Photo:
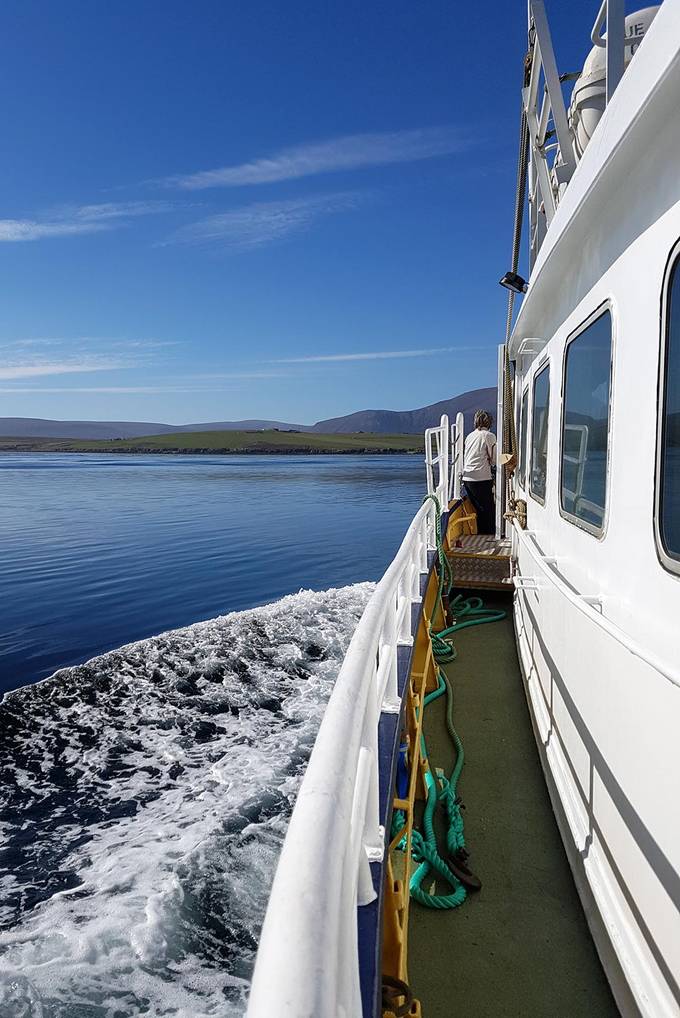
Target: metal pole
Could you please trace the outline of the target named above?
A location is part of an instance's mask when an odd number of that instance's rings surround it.
[[[607,28],[606,41],[606,102],[609,103],[623,75],[624,71],[625,23],[624,0],[607,0],[606,19]]]
[[[500,344],[498,348],[498,374],[496,435],[497,439],[496,446],[496,473],[495,477],[496,499],[495,503],[496,519],[496,539],[500,540],[503,536],[504,508],[504,469],[502,464],[501,455],[503,447],[504,411],[504,398],[505,344]]]

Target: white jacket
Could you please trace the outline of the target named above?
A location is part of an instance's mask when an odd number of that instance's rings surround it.
[[[496,446],[496,436],[487,429],[476,429],[465,438],[464,454],[463,480],[484,481],[492,479],[491,465],[495,464]]]

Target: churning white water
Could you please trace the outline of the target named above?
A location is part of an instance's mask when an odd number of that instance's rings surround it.
[[[6,696],[0,708],[0,1018],[125,1018],[140,1015],[195,1018],[242,1015],[272,876],[290,813],[333,682],[373,585],[361,584],[320,593],[302,592],[261,608],[237,613],[135,643]]]

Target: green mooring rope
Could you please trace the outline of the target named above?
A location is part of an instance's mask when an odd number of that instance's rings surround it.
[[[414,830],[412,834],[413,858],[420,863],[410,880],[410,896],[426,907],[441,909],[455,908],[463,903],[467,895],[466,889],[439,854],[434,829],[434,817],[438,803],[442,805],[447,815],[446,841],[447,853],[453,857],[465,850],[464,827],[457,787],[464,763],[464,748],[453,723],[454,696],[451,684],[443,669],[438,668],[438,687],[424,698],[423,709],[446,692],[447,699],[446,726],[456,752],[456,761],[448,780],[441,769],[436,769],[436,782],[431,769],[426,772],[427,799],[422,821],[423,833]],[[429,625],[434,658],[439,665],[453,662],[457,656],[451,638],[454,633],[468,627],[498,621],[506,617],[505,611],[485,608],[480,597],[465,598],[458,594],[451,603],[450,608],[456,620],[452,626],[436,631]],[[453,571],[444,550],[441,531],[441,507],[435,495],[428,495],[424,501],[433,500],[436,509],[435,534],[439,571],[437,600],[444,620],[443,594],[449,595],[453,586]],[[425,891],[421,885],[432,874],[447,882],[452,890],[450,894],[434,894],[434,882],[429,891]],[[395,811],[392,828],[393,837],[406,825],[402,811]],[[424,760],[428,759],[425,735],[421,733],[421,755]]]

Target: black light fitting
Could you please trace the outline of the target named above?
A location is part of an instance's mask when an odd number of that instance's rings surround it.
[[[499,282],[504,287],[516,293],[526,293],[528,286],[527,282],[519,274],[512,272],[506,272],[506,273]]]

